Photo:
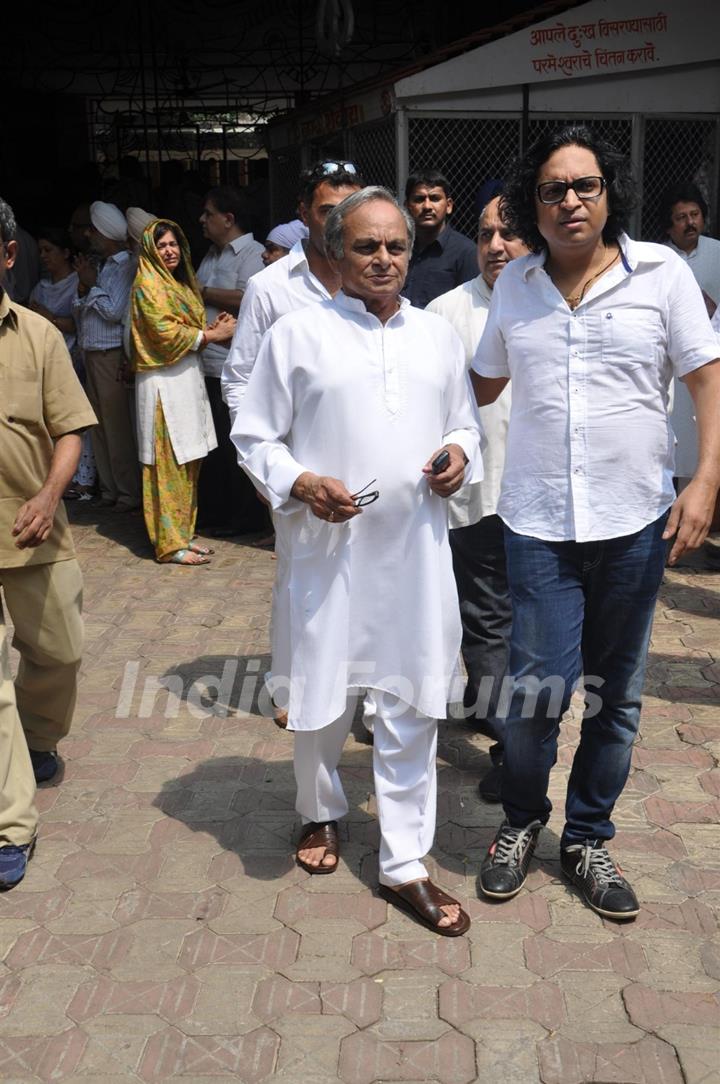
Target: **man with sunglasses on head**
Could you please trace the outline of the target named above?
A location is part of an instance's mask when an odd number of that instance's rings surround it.
[[[332,299],[285,316],[265,336],[232,432],[241,464],[273,507],[277,536],[278,566],[273,608],[273,693],[287,692],[288,728],[295,732],[294,760],[298,810],[304,822],[296,858],[310,874],[330,874],[338,868],[339,820],[349,810],[337,769],[359,694],[374,731],[373,765],[380,834],[380,893],[437,933],[450,937],[465,933],[470,921],[457,902],[430,882],[422,859],[431,848],[435,827],[437,718],[444,715],[460,645],[461,631],[448,539],[446,497],[482,475],[476,414],[471,401],[462,344],[449,324],[437,315],[416,310],[400,297],[412,244],[413,222],[388,190],[374,186],[352,194],[329,213],[324,234],[328,260],[342,287]]]
[[[299,208],[301,218],[308,229],[309,236],[298,241],[291,249],[287,257],[270,265],[249,280],[240,309],[235,333],[222,373],[223,396],[233,419],[241,402],[265,332],[284,314],[330,298],[338,291],[341,282],[325,255],[323,230],[329,212],[348,195],[362,187],[364,183],[356,166],[352,162],[327,160],[317,163],[302,175]]]
[[[640,717],[642,688],[655,604],[671,539],[670,564],[705,540],[720,479],[720,352],[698,287],[685,263],[665,246],[631,241],[625,233],[636,190],[626,158],[584,126],[573,126],[544,135],[515,167],[503,195],[506,221],[532,251],[505,268],[496,285],[488,321],[475,358],[473,379],[479,404],[491,403],[512,379],[512,403],[498,513],[504,523],[508,577],[513,611],[509,671],[514,686],[506,717],[502,794],[505,818],[480,869],[481,892],[496,901],[511,898],[522,888],[540,831],[550,818],[549,776],[556,759],[559,724],[582,673],[586,706],[568,783],[561,845],[561,870],[598,914],[611,919],[633,919],[640,910],[634,891],[604,846],[614,836],[613,809],[627,779]],[[673,373],[685,382],[696,404],[701,456],[694,479],[676,500],[673,485],[673,441],[668,419],[668,389]]]

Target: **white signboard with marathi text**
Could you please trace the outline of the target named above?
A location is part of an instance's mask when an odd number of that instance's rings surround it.
[[[489,88],[593,78],[603,75],[657,70],[720,59],[720,0],[634,0],[630,3],[617,0],[593,0],[398,82],[395,88],[398,100],[429,95],[445,95]]]
[[[619,19],[600,19],[581,23],[559,20],[552,25],[529,30],[530,47],[538,50],[539,55],[531,57],[533,72],[539,74],[559,74],[565,77],[641,65],[658,63],[661,59],[663,40],[668,32],[669,18],[665,10],[660,10],[653,15]]]

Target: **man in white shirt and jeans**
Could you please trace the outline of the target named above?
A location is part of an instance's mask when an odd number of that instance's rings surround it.
[[[503,527],[497,508],[505,456],[505,444],[510,411],[510,386],[506,387],[495,402],[480,409],[483,434],[483,482],[465,487],[449,500],[450,541],[463,626],[462,654],[468,676],[463,699],[465,719],[494,742],[490,749],[492,767],[480,781],[479,792],[484,801],[500,802],[504,721],[496,712],[507,668],[512,611],[507,582]],[[466,352],[466,363],[470,366],[487,321],[494,285],[505,266],[512,260],[528,252],[527,246],[503,223],[501,197],[497,194],[487,202],[480,215],[477,250],[480,275],[431,301],[426,308],[445,317],[460,335]]]
[[[211,324],[222,310],[237,316],[250,277],[264,268],[262,259],[263,245],[256,241],[251,231],[248,206],[242,191],[232,186],[220,186],[208,190],[200,219],[204,235],[213,243],[196,271],[205,305],[207,322]],[[234,447],[230,439],[230,417],[221,394],[220,381],[229,346],[211,342],[202,353],[202,365],[219,446],[206,457],[200,474],[198,494],[198,520],[202,525],[211,527],[214,537],[226,537],[263,528],[266,523],[265,513],[245,475],[238,466]]]
[[[633,918],[640,911],[636,895],[603,846],[615,834],[611,813],[628,777],[633,743],[638,730],[643,680],[655,604],[671,537],[670,564],[706,538],[720,478],[720,354],[699,289],[688,268],[667,246],[632,242],[624,232],[635,195],[627,160],[584,127],[570,127],[545,135],[516,166],[504,192],[506,220],[533,252],[511,264],[497,283],[486,328],[475,359],[473,380],[479,404],[491,402],[512,378],[513,396],[499,511],[503,521],[513,616],[509,673],[515,686],[506,720],[502,795],[505,817],[480,871],[482,893],[499,900],[514,896],[523,885],[540,829],[549,819],[548,780],[556,759],[559,724],[581,672],[587,689],[585,714],[568,784],[561,848],[561,868],[596,912],[615,920]],[[673,439],[667,416],[669,382],[673,373],[685,381],[696,404],[700,442],[699,466],[693,480],[676,500],[673,485]]]

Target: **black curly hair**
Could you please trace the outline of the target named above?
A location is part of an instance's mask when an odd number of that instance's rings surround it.
[[[554,152],[568,146],[579,146],[591,151],[597,159],[600,174],[606,179],[609,215],[602,234],[606,244],[616,240],[628,227],[630,216],[636,202],[636,184],[633,178],[629,161],[614,145],[597,136],[586,125],[569,125],[546,134],[533,144],[523,156],[514,163],[507,179],[504,191],[504,218],[509,228],[528,245],[532,251],[539,252],[547,249],[547,243],[537,228],[536,201],[537,180],[540,169]]]

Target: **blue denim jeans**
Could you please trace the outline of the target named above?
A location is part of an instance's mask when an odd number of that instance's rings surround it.
[[[611,813],[628,777],[633,743],[638,730],[645,668],[656,598],[665,565],[667,544],[661,539],[668,513],[633,535],[595,542],[550,542],[504,530],[513,617],[509,670],[513,684],[505,728],[503,803],[509,824],[522,828],[536,818],[546,824],[551,808],[547,793],[550,772],[556,761],[559,724],[581,673],[586,687],[586,708],[568,785],[562,846],[590,839],[608,840],[614,835]]]

